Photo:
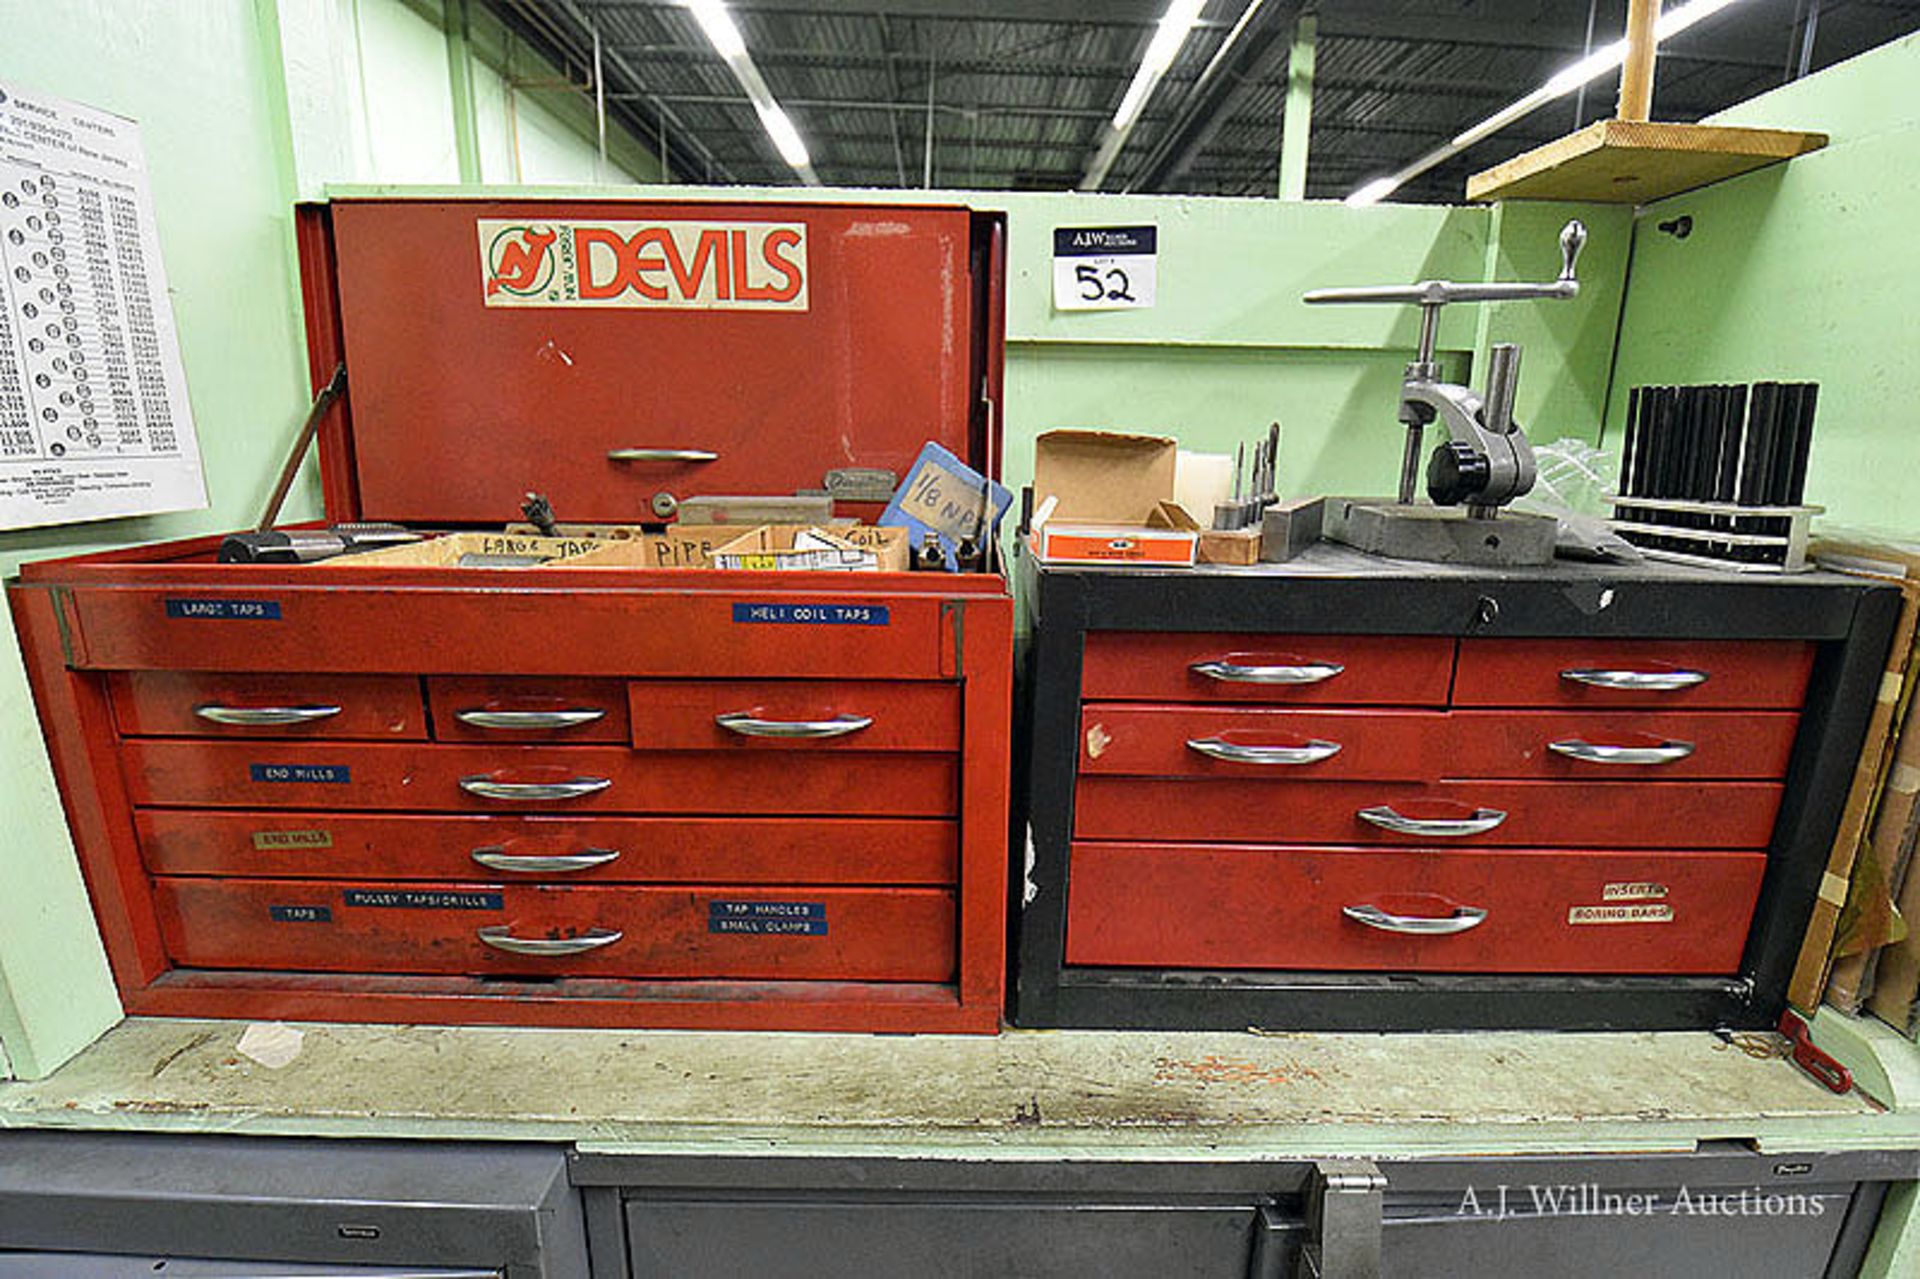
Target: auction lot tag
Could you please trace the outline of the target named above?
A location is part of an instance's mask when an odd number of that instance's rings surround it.
[[[1157,226],[1092,228],[1056,228],[1053,233],[1053,307],[1060,311],[1138,309],[1154,307],[1157,283]]]

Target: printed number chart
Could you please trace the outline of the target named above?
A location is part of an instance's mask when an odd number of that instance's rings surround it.
[[[201,507],[208,503],[179,354],[138,130],[134,122],[88,107],[0,82],[0,530]]]

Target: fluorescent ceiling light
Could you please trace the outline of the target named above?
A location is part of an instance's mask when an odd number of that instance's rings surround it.
[[[1131,81],[1080,184],[1080,190],[1097,190],[1124,146],[1141,113],[1164,74],[1171,66],[1204,7],[1206,0],[1172,0],[1160,19]]]
[[[1173,0],[1161,19],[1113,119],[1113,128],[1124,130],[1132,126],[1163,75],[1169,69],[1204,7],[1205,0]]]
[[[731,62],[745,54],[745,43],[736,23],[721,0],[687,0],[686,7],[690,10],[714,49],[722,58]]]
[[[1456,135],[1444,146],[1434,149],[1393,175],[1370,180],[1345,198],[1344,203],[1354,207],[1375,204],[1406,182],[1532,112],[1623,66],[1628,48],[1624,38],[1596,50],[1561,71],[1533,91]],[[1655,46],[1736,2],[1732,0],[1697,0],[1660,14],[1654,29]]]
[[[819,185],[819,179],[811,167],[809,152],[791,119],[774,98],[747,51],[744,38],[723,0],[682,0],[716,52],[727,64],[747,96],[781,158],[794,169],[806,185]]]

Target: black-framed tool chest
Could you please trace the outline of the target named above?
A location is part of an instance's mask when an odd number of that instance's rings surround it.
[[[1156,570],[1046,566],[1022,551],[1014,901],[1017,968],[1011,1016],[1021,1026],[1405,1030],[1491,1028],[1662,1029],[1770,1026],[1777,1022],[1881,679],[1899,601],[1895,589],[1835,574],[1747,575],[1656,564],[1489,570],[1405,564],[1322,543],[1289,564]]]

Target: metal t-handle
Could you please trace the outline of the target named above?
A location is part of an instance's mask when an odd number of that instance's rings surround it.
[[[1574,268],[1588,236],[1583,223],[1576,219],[1569,222],[1561,231],[1562,269],[1558,279],[1546,282],[1464,282],[1430,280],[1411,285],[1318,289],[1304,294],[1307,303],[1371,303],[1406,304],[1436,307],[1456,302],[1480,302],[1575,297],[1579,288]]]

